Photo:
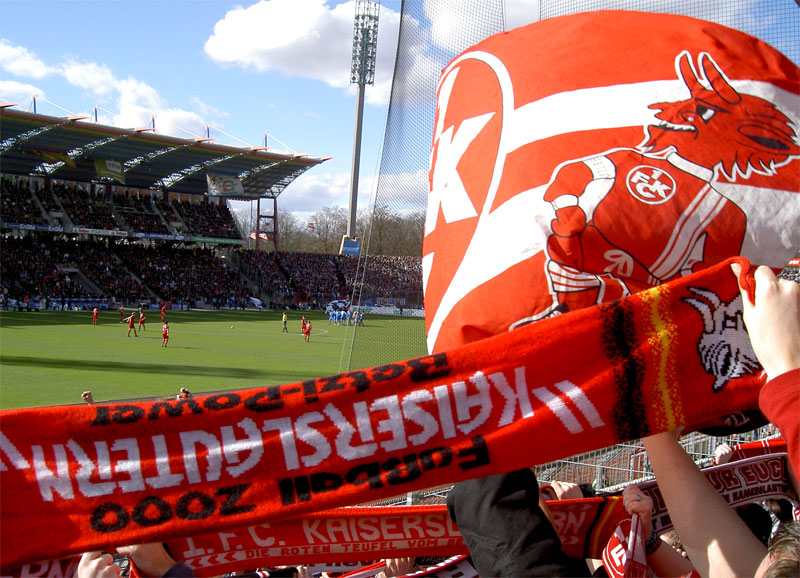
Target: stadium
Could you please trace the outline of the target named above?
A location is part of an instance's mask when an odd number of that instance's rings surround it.
[[[595,122],[595,74],[567,78],[574,63],[565,56],[557,79],[548,67],[576,32],[564,18],[589,18],[598,33],[583,48],[604,46],[603,26],[623,26],[622,10],[609,23],[594,12],[618,9],[614,2],[539,2],[535,24],[508,32],[509,10],[503,2],[404,2],[380,164],[368,215],[360,215],[356,234],[340,218],[322,244],[323,210],[295,240],[282,227],[279,206],[297,179],[320,170],[330,158],[219,144],[208,138],[180,139],[148,128],[118,128],[81,116],[47,116],[4,102],[0,108],[0,468],[2,479],[2,570],[7,575],[83,575],[79,563],[97,570],[115,547],[154,542],[159,551],[123,551],[112,561],[122,572],[162,575],[144,560],[166,557],[189,575],[383,576],[520,575],[551,567],[571,575],[592,575],[571,561],[592,559],[613,576],[663,575],[652,554],[688,550],[695,567],[677,561],[664,572],[711,572],[694,532],[684,527],[652,440],[685,426],[678,444],[713,496],[737,517],[722,518],[731,533],[749,527],[738,556],[722,556],[730,570],[752,572],[780,522],[800,519],[797,484],[792,472],[797,414],[777,423],[759,404],[761,359],[734,334],[748,321],[727,262],[740,256],[778,271],[797,253],[798,79],[800,8],[790,1],[755,2],[747,19],[735,3],[657,2],[625,7],[690,36],[689,18],[705,20],[714,31],[653,66],[619,40],[631,63],[605,72],[617,87],[643,86],[645,95],[605,105],[609,124]],[[682,209],[698,231],[675,233],[665,245],[687,244],[681,262],[647,262],[646,249],[668,235],[653,225],[629,247],[619,207],[611,230],[602,220],[606,206],[636,199],[651,207],[675,200],[658,179],[675,149],[688,158],[674,183],[711,183]],[[759,161],[722,160],[709,171],[680,136],[665,142],[657,131],[697,113],[705,125],[761,98],[778,112],[757,136]],[[537,554],[515,545],[485,553],[506,518],[519,537],[550,544]],[[515,44],[528,31],[551,35],[526,61]],[[629,195],[615,197],[607,167],[627,164]],[[495,478],[519,489],[502,504],[482,502]],[[783,210],[764,211],[741,201],[753,185]],[[643,127],[630,102],[648,104],[660,122]],[[685,86],[700,106],[683,112],[675,85]],[[736,65],[736,50],[751,52],[756,80],[746,80],[751,63]],[[255,221],[236,215],[241,202],[258,202]],[[444,42],[430,33],[447,20],[458,24]],[[570,106],[573,114],[563,129],[548,119]],[[576,194],[573,172],[590,184]],[[630,499],[648,504],[648,512],[631,510]]]

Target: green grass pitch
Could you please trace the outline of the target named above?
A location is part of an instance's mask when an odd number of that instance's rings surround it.
[[[304,312],[314,325],[310,343],[304,343],[300,328],[301,312],[289,312],[288,334],[281,331],[281,312],[169,311],[170,339],[168,348],[161,347],[160,312],[148,311],[147,329],[127,338],[127,324],[119,323],[119,312],[101,310],[98,327],[91,325],[91,312],[0,312],[0,409],[81,403],[80,394],[91,389],[96,402],[147,397],[174,397],[182,386],[195,393],[239,389],[294,382],[345,371],[354,331],[353,327],[330,325],[322,312]],[[357,329],[357,343],[372,365],[424,355],[424,346],[399,337],[406,334],[397,324],[408,324],[410,332],[421,333],[423,319],[374,316],[366,315],[364,326]]]

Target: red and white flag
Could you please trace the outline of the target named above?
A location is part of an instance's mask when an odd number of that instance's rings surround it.
[[[600,11],[549,19],[488,38],[456,57],[441,73],[431,154],[430,191],[423,250],[426,317],[429,351],[442,351],[549,316],[607,301],[663,283],[737,255],[780,269],[800,246],[800,198],[797,175],[800,171],[800,71],[792,62],[764,42],[736,30],[683,16],[622,11]]]

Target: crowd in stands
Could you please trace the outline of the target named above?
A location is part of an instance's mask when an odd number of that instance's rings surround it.
[[[271,253],[240,250],[241,271],[266,293],[271,294],[276,301],[282,303],[293,297],[296,303],[305,302],[321,305],[327,300],[348,299],[355,294],[364,302],[368,300],[392,302],[410,308],[423,308],[421,258],[405,256],[369,256],[366,260],[366,276],[363,270],[365,260],[354,256],[285,252]]]
[[[339,265],[343,273],[348,288],[354,288],[358,280],[363,278],[364,283],[363,287],[357,287],[361,292],[363,298],[378,298],[388,296],[405,299],[404,304],[409,307],[421,307],[423,299],[421,258],[406,256],[371,256],[366,261],[366,271],[357,271],[358,263],[358,257],[352,256],[339,256]],[[365,266],[362,259],[361,267]]]
[[[16,183],[9,179],[3,179],[0,189],[1,194],[0,203],[0,219],[5,222],[40,224],[47,224],[47,220],[42,214],[31,193]]]
[[[188,229],[196,234],[219,238],[227,238],[236,239],[240,237],[228,208],[225,204],[217,204],[205,202],[199,203],[190,203],[186,201],[173,203]]]
[[[103,194],[94,194],[77,187],[68,187],[64,185],[55,185],[51,189],[64,211],[74,226],[108,230],[119,229],[113,215],[111,205]]]
[[[59,265],[64,259],[63,253],[53,250],[49,244],[28,238],[23,240],[4,239],[0,256],[0,282],[4,293],[22,300],[27,297],[48,293],[56,300],[62,297],[82,297],[88,293],[79,283],[73,283],[69,275],[59,270]]]
[[[106,193],[103,189],[91,192],[80,186],[57,183],[33,192],[26,181],[17,181],[3,176],[0,188],[0,219],[6,223],[35,224],[50,224],[48,216],[63,214],[67,219],[62,224],[102,230],[121,230],[130,232],[167,235],[184,234],[223,239],[237,239],[241,238],[230,211],[224,203],[217,205],[204,199],[200,202],[170,201],[157,197],[131,192]],[[171,223],[175,223],[176,230],[171,229]]]
[[[115,194],[113,198],[114,205],[117,212],[127,225],[128,229],[136,232],[166,234],[172,234],[160,215],[152,205],[150,197],[144,197],[133,195]]]
[[[144,300],[159,300],[188,303],[203,302],[217,306],[241,306],[251,295],[266,299],[277,306],[296,306],[310,304],[320,307],[330,300],[351,297],[353,289],[352,280],[348,285],[347,276],[354,277],[356,258],[319,254],[282,252],[270,253],[242,249],[235,252],[238,268],[232,268],[226,260],[209,249],[175,247],[165,243],[144,245],[97,237],[84,241],[62,240],[46,233],[18,237],[7,234],[2,240],[2,286],[8,296],[20,300],[26,297],[45,296],[51,299],[86,297],[94,297],[128,303]],[[419,258],[375,256],[368,259],[376,264],[367,273],[381,272],[367,282],[370,293],[361,296],[402,303],[407,307],[421,306],[421,278],[414,280],[413,276],[419,267]],[[247,279],[259,291],[249,289]]]
[[[145,298],[150,295],[148,289],[128,271],[117,256],[102,243],[84,242],[76,245],[78,252],[77,260],[81,270],[91,282],[95,284],[101,291],[103,296],[112,297],[119,301],[134,302]]]
[[[44,208],[46,213],[61,213],[65,211],[59,203],[54,192],[54,187],[49,188],[41,188],[35,193]]]
[[[174,208],[177,203],[174,204],[163,198],[157,197],[152,201],[156,208],[163,216],[167,222],[179,222],[179,216],[174,209]]]
[[[141,247],[136,245],[120,245],[115,248],[115,252],[130,271],[135,271],[145,285],[153,290],[162,300],[176,302],[193,303],[197,301],[211,302],[216,306],[238,305],[247,300],[249,292],[246,286],[235,272],[229,270],[227,263],[215,255],[211,250],[201,249],[181,249],[164,246]]]
[[[342,292],[343,288],[337,273],[337,269],[334,256],[326,254],[286,252],[281,252],[276,255],[277,261],[286,275],[292,288],[295,292],[305,296],[305,300],[310,301],[316,298],[320,300],[330,296],[339,296]]]
[[[275,257],[275,253],[249,250],[241,250],[238,252],[240,259],[240,271],[265,291],[273,295],[273,300],[279,303],[286,303],[293,293],[286,275]]]
[[[214,238],[236,239],[240,237],[232,216],[226,204],[177,200],[125,190],[87,189],[76,184],[51,183],[47,188],[2,176],[0,217],[4,223],[66,225],[109,231],[166,235],[180,234]],[[421,260],[416,257],[369,256],[366,275],[358,269],[358,257],[289,252],[267,253],[239,250],[240,270],[268,300],[278,304],[320,306],[332,299],[348,299],[354,294],[363,300],[384,301],[411,308],[422,308]],[[201,252],[194,262],[179,249],[138,249],[133,246],[98,243],[86,243],[87,251],[74,264],[94,287],[81,289],[123,300],[150,298],[154,295],[164,299],[212,299],[217,303],[246,298],[245,286],[224,263]],[[61,269],[48,272],[48,286],[40,280],[46,275],[37,269],[28,270],[14,282],[13,292],[64,292],[66,280],[58,277],[66,264],[60,261]],[[17,270],[6,265],[7,275],[14,276]],[[201,276],[192,271],[208,268]],[[40,238],[35,242],[52,244]]]

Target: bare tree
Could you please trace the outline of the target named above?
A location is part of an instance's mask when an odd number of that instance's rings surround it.
[[[308,236],[305,230],[304,224],[292,213],[285,209],[278,209],[278,230],[279,238],[278,242],[281,251],[301,252],[308,241]]]
[[[369,253],[377,255],[396,255],[421,256],[422,250],[422,241],[425,216],[420,210],[409,213],[402,213],[384,205],[375,207],[371,215],[369,238]]]
[[[251,219],[251,212],[250,207],[244,206],[235,208],[231,206],[231,213],[236,223],[239,230],[246,239],[253,229],[254,225],[254,219]]]
[[[347,210],[343,207],[333,208],[329,207],[325,207],[320,211],[316,212],[309,221],[309,230],[315,242],[310,248],[312,251],[317,252],[334,254],[338,253],[342,237],[346,233],[347,225]]]

